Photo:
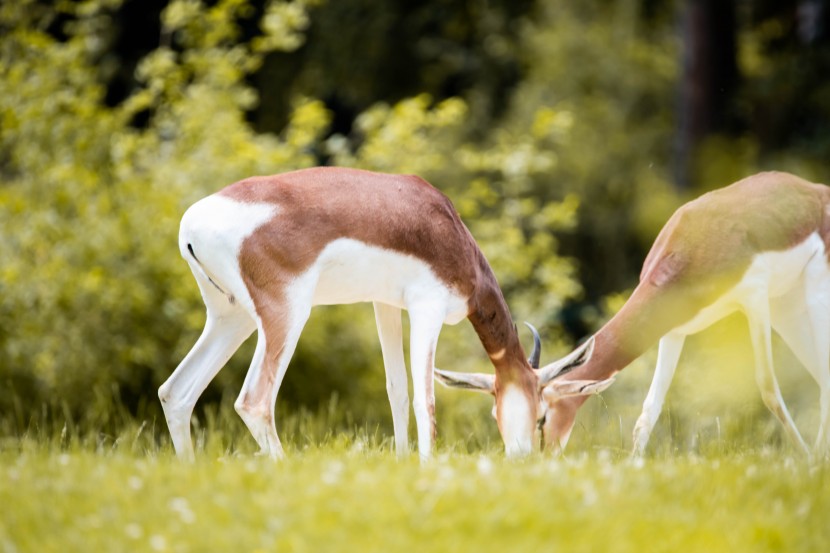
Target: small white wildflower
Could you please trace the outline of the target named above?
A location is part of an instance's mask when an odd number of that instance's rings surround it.
[[[125,528],[125,533],[129,538],[137,540],[143,536],[143,530],[141,526],[136,523],[128,523]]]
[[[281,518],[277,517],[269,517],[266,523],[267,529],[271,532],[278,532],[283,530],[285,526],[284,522]]]
[[[491,474],[494,468],[494,464],[490,458],[482,455],[477,461],[476,466],[479,474],[486,476]]]
[[[133,490],[138,491],[143,488],[143,483],[142,479],[137,476],[131,476],[127,482],[128,486]]]
[[[582,488],[582,501],[585,506],[591,506],[597,503],[599,495],[595,487],[590,482],[586,482]]]
[[[437,480],[445,482],[453,480],[455,477],[455,472],[453,468],[447,465],[443,465],[438,469]]]
[[[4,553],[17,553],[19,550],[17,546],[12,542],[5,538],[0,544]]]
[[[168,505],[171,510],[178,514],[182,521],[187,524],[193,523],[196,519],[195,515],[191,509],[187,500],[181,497],[177,497],[170,500]]]
[[[155,534],[149,538],[149,542],[152,549],[156,551],[163,551],[167,549],[167,541],[165,537],[159,534]]]
[[[562,468],[561,460],[555,458],[547,461],[546,466],[548,473],[552,474],[556,474],[560,472]]]
[[[597,461],[602,464],[606,465],[611,462],[611,454],[609,450],[605,449],[601,449],[597,455]]]
[[[334,485],[339,481],[344,469],[344,464],[340,461],[331,461],[325,468],[320,477],[322,482],[327,485]]]

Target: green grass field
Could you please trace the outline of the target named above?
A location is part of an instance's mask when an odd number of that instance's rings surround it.
[[[712,448],[710,453],[659,453],[642,461],[630,461],[622,449],[579,448],[560,460],[539,454],[523,461],[506,461],[497,443],[441,442],[434,460],[422,465],[415,456],[396,460],[385,432],[321,430],[327,421],[309,418],[290,427],[287,459],[277,463],[251,455],[252,440],[220,418],[195,433],[199,451],[195,465],[176,461],[168,444],[163,424],[130,425],[116,436],[30,430],[26,435],[2,438],[0,448],[0,552],[129,551],[613,551],[730,551],[828,551],[830,544],[830,466],[801,460],[785,447],[770,446],[762,449]]]

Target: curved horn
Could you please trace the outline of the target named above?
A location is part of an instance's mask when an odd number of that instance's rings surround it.
[[[528,360],[529,363],[534,370],[539,368],[541,352],[541,340],[539,334],[537,330],[533,325],[528,322],[523,322],[531,331],[533,335],[534,339],[534,346],[531,354]]]
[[[559,360],[545,366],[537,370],[537,374],[540,386],[544,386],[554,379],[567,373],[576,367],[585,363],[591,357],[594,347],[594,336],[578,347],[570,354]]]

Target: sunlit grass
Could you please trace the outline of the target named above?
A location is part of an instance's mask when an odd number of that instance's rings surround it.
[[[697,452],[674,452],[659,440],[650,458],[635,462],[606,434],[591,438],[585,430],[564,459],[536,455],[521,461],[506,461],[497,442],[465,435],[469,428],[445,428],[435,459],[422,465],[415,455],[397,460],[388,428],[356,424],[344,428],[344,414],[333,404],[329,413],[283,416],[281,428],[289,455],[279,463],[255,456],[253,442],[228,409],[207,410],[194,432],[198,452],[195,464],[180,463],[173,455],[163,422],[127,420],[115,435],[53,425],[2,438],[0,449],[0,551],[490,551],[824,551],[830,542],[830,471],[827,464],[808,463],[785,446],[728,447],[713,437]]]
[[[73,415],[59,403],[37,409],[21,405],[0,422],[0,551],[412,551],[723,551],[825,551],[830,543],[830,482],[828,464],[807,462],[785,442],[779,425],[758,400],[749,357],[703,359],[691,346],[643,461],[630,462],[631,432],[653,369],[653,358],[645,357],[627,369],[610,391],[589,401],[581,412],[565,458],[557,459],[537,454],[523,461],[506,461],[490,410],[492,398],[437,389],[439,438],[435,459],[422,465],[414,454],[404,459],[395,458],[387,406],[382,403],[357,415],[334,399],[314,413],[277,403],[277,423],[288,457],[277,463],[255,456],[256,446],[232,408],[233,396],[197,409],[193,430],[197,461],[188,465],[175,459],[158,405],[153,401],[129,414],[117,394],[98,396],[84,415]],[[816,394],[809,380],[787,387],[786,375],[806,376],[781,362],[782,379],[795,415],[809,414]],[[808,416],[805,436],[815,433]]]

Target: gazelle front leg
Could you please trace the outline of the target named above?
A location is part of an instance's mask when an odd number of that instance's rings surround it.
[[[394,431],[396,452],[399,457],[409,454],[408,432],[409,414],[409,399],[407,378],[402,339],[401,309],[387,304],[375,302],[374,308],[378,332],[380,340],[386,375],[386,388],[391,407]]]
[[[637,456],[643,455],[653,429],[661,413],[665,398],[673,378],[685,340],[685,335],[677,333],[671,333],[666,335],[660,340],[657,361],[654,376],[644,403],[642,412],[637,421],[634,432],[634,444],[632,455]]]
[[[296,305],[292,306],[272,304],[258,310],[258,341],[252,362],[234,407],[247,426],[260,448],[260,454],[276,459],[282,458],[284,454],[276,429],[274,414],[276,398],[282,381],[304,326],[310,314],[311,305]]]
[[[767,292],[763,291],[743,306],[748,322],[754,353],[756,368],[756,379],[763,401],[769,410],[779,419],[791,441],[794,444],[809,456],[810,450],[800,434],[784,402],[774,370],[771,342],[770,308]]]
[[[410,358],[413,387],[413,408],[417,425],[419,455],[422,461],[430,457],[436,434],[434,386],[433,376],[436,346],[442,325],[445,311],[437,306],[419,305],[409,309],[410,323]]]

